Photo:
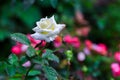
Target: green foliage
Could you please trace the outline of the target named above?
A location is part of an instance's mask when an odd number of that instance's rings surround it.
[[[82,74],[84,74],[85,80],[87,80],[87,76],[91,76],[95,78],[97,80],[120,80],[120,78],[113,78],[112,73],[111,75],[110,65],[114,60],[109,57],[111,55],[113,56],[113,54],[107,55],[108,56],[103,57],[100,55],[96,55],[87,57],[85,61],[81,63],[76,60],[77,54],[77,50],[69,51],[64,52],[66,56],[67,60],[71,60],[72,64],[70,66],[70,72],[66,68],[68,66],[67,62],[64,62],[64,60],[60,62],[61,58],[64,59],[63,54],[59,54],[55,55],[52,50],[46,49],[46,53],[42,53],[42,50],[40,50],[39,54],[35,54],[38,52],[29,44],[31,44],[27,37],[23,34],[19,33],[16,33],[11,35],[12,39],[23,44],[28,45],[28,50],[25,52],[28,54],[23,54],[19,56],[12,54],[8,57],[8,54],[10,54],[10,48],[12,44],[11,40],[9,40],[9,35],[14,32],[21,32],[26,34],[32,32],[32,28],[37,25],[34,23],[44,17],[48,16],[48,17],[54,14],[57,21],[58,22],[66,24],[66,29],[71,32],[73,36],[77,33],[73,30],[76,30],[77,28],[84,27],[81,23],[77,23],[76,20],[75,15],[76,17],[76,11],[77,11],[81,12],[83,16],[85,21],[87,21],[89,25],[87,26],[91,26],[91,30],[90,34],[86,37],[82,36],[81,41],[81,46],[83,43],[85,38],[86,39],[90,39],[94,42],[96,43],[100,43],[102,42],[108,45],[109,51],[114,52],[120,49],[116,48],[120,42],[119,40],[120,32],[120,17],[119,13],[120,9],[120,1],[118,0],[1,0],[0,3],[0,13],[1,11],[0,18],[0,44],[1,44],[0,48],[2,49],[1,51],[0,60],[4,57],[1,55],[5,55],[5,59],[4,60],[0,62],[0,75],[3,74],[10,76],[8,79],[11,80],[22,80],[21,78],[25,75],[28,69],[29,68],[22,67],[22,64],[29,60],[33,63],[43,67],[43,69],[44,73],[41,74],[41,68],[39,67],[40,71],[33,70],[35,69],[30,70],[28,79],[31,80],[41,80],[37,76],[45,73],[45,77],[46,77],[50,80],[56,80],[58,75],[57,74],[55,70],[51,67],[50,68],[49,59],[50,61],[56,61],[57,63],[61,62],[60,63],[57,68],[60,74],[62,74],[66,76],[70,75],[65,73],[70,73],[71,73],[71,77],[73,76],[76,78],[76,73],[74,76],[75,71],[83,71]],[[19,73],[19,78],[16,77],[17,73]],[[52,66],[56,67],[53,62]],[[68,34],[66,31],[65,35]],[[65,69],[60,69],[64,67]],[[81,79],[81,75],[79,73],[80,77]],[[79,80],[80,79],[76,79],[75,80]],[[48,47],[51,48],[53,47]]]
[[[33,57],[32,61],[37,64],[45,65],[45,64],[49,65],[48,60],[45,59],[38,56],[34,58]]]
[[[6,67],[6,62],[0,62],[0,73],[4,72],[4,70]]]
[[[29,40],[24,34],[20,33],[13,33],[15,34],[11,34],[11,38],[16,41],[27,45],[30,45],[30,41]]]
[[[8,62],[12,65],[13,65],[17,64],[18,60],[18,58],[15,54],[11,54],[8,59]]]
[[[2,41],[9,36],[10,32],[6,30],[0,30],[0,41]]]
[[[59,59],[55,54],[54,56],[53,51],[46,49],[46,51],[42,56],[42,58],[45,58],[49,60],[55,61],[59,63]]]
[[[48,80],[57,80],[57,75],[58,75],[56,71],[56,70],[51,67],[47,66],[43,66],[43,69],[45,73],[45,77],[46,76]]]
[[[21,78],[11,78],[8,80],[21,80]]]
[[[42,80],[38,78],[40,77],[33,77],[31,78],[27,78],[30,80]]]
[[[50,2],[53,8],[56,8],[58,3],[58,0],[50,0]]]
[[[40,75],[42,73],[40,71],[36,70],[31,70],[28,75],[29,76],[33,76]]]
[[[11,65],[7,64],[5,69],[9,77],[10,76],[14,76],[16,73],[16,69],[14,65]]]
[[[34,23],[38,20],[40,19],[40,14],[37,8],[38,7],[29,7],[31,8],[27,9],[27,11],[22,9],[18,9],[16,12],[16,14],[27,26],[31,28],[32,26],[33,28]],[[33,16],[30,14],[35,14]],[[28,16],[29,16],[29,17],[28,18]]]
[[[31,46],[29,46],[26,52],[26,54],[30,57],[32,57],[36,55],[36,53],[35,49]]]

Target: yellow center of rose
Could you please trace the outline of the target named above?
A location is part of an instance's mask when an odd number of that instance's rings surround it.
[[[40,28],[43,29],[47,29],[52,31],[55,30],[55,24],[53,23],[51,24],[50,20],[47,19],[43,21],[40,23]],[[46,35],[50,33],[46,31],[45,31],[44,32],[40,32],[40,33]]]
[[[43,29],[46,29],[50,24],[50,20],[45,20],[40,23],[40,27]]]
[[[44,32],[46,31],[40,33],[46,35],[50,33],[48,32]]]
[[[55,25],[53,24],[48,28],[46,28],[53,31],[55,29]]]

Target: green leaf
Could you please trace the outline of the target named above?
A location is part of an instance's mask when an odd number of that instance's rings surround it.
[[[47,66],[43,66],[43,70],[45,73],[45,77],[49,80],[57,80],[57,75],[58,75],[56,71],[56,70],[51,67]]]
[[[38,78],[40,77],[31,77],[27,79],[30,80],[42,80]]]
[[[6,69],[7,74],[10,76],[14,76],[16,72],[15,66],[11,65],[7,65],[5,71]]]
[[[55,61],[59,63],[59,59],[56,55],[52,54],[48,57],[48,61],[49,60]]]
[[[8,79],[10,80],[21,80],[21,78],[17,78],[13,77],[13,78]]]
[[[44,51],[46,51],[42,56],[42,58],[48,58],[51,53],[52,55],[53,51],[48,49],[47,49]]]
[[[34,76],[42,74],[41,73],[39,69],[39,71],[37,70],[31,70],[28,75],[30,76]]]
[[[18,58],[15,54],[11,54],[8,59],[8,62],[13,65],[13,64],[17,64],[18,60]]]
[[[20,66],[16,68],[17,73],[22,74],[20,75],[25,75],[27,71],[27,69],[25,67],[21,66]]]
[[[27,61],[28,61],[27,57],[25,56],[21,56],[20,59],[20,63],[21,65],[25,63]]]
[[[45,64],[49,65],[48,60],[45,59],[38,56],[34,58],[33,57],[32,61],[37,64],[42,64],[40,65]]]
[[[0,62],[0,73],[5,70],[7,64],[4,62]]]
[[[13,33],[15,34],[11,34],[11,38],[14,40],[27,45],[30,45],[30,43],[29,39],[26,37],[27,36],[21,33]]]
[[[50,0],[51,6],[54,8],[58,7],[57,6],[58,0]]]
[[[31,46],[29,46],[26,52],[26,54],[30,57],[35,56],[33,55],[37,55],[34,53],[36,53],[35,49]]]
[[[2,41],[9,36],[11,36],[9,34],[11,33],[7,30],[0,30],[0,41]]]
[[[47,58],[49,60],[55,61],[59,63],[59,59],[55,54],[54,56],[53,51],[46,49],[46,51],[42,56],[42,58]]]

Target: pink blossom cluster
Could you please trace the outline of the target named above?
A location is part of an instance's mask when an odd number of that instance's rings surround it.
[[[86,40],[85,43],[86,47],[91,50],[93,50],[102,55],[107,55],[107,46],[105,44],[101,43],[97,44],[93,43],[89,40]]]
[[[111,64],[111,66],[112,72],[114,77],[116,77],[120,76],[120,63],[119,65],[120,61],[120,52],[115,52],[114,57],[114,58],[117,62]]]
[[[80,46],[80,41],[78,37],[73,37],[69,35],[65,35],[67,36],[64,36],[63,41],[70,45],[71,45],[76,48],[79,48]]]
[[[95,44],[93,43],[89,40],[85,40],[85,48],[84,46],[83,51],[78,52],[78,53],[77,57],[78,61],[84,61],[86,57],[87,54],[88,56],[91,52],[91,50],[93,50],[102,55],[106,55],[107,53],[107,49],[106,45],[102,43],[98,44]],[[53,42],[54,47],[59,48],[62,44],[64,42],[68,45],[70,45],[74,47],[75,48],[80,48],[80,41],[78,37],[72,37],[71,35],[67,35],[63,37],[63,40],[62,37],[58,36],[57,36]],[[27,50],[28,46],[20,43],[18,41],[15,46],[13,46],[11,50],[13,54],[19,55],[23,53]],[[27,37],[30,41],[31,42],[31,46],[35,47],[35,46],[41,42],[41,40],[36,40],[31,37],[29,33],[27,36]],[[43,47],[47,44],[46,43],[45,41],[42,41],[41,47]],[[26,64],[30,63],[31,62],[27,62]],[[37,50],[40,48],[36,48]],[[120,59],[119,60],[120,62]]]
[[[16,42],[16,46],[15,44],[11,49],[11,52],[14,54],[19,55],[23,53],[27,50],[28,46],[24,44],[18,43],[20,42]],[[36,40],[31,37],[29,33],[27,36],[27,37],[30,41],[31,42],[31,46],[35,47],[37,44],[41,42],[41,40]],[[45,46],[46,44],[45,40],[44,42],[43,40],[41,46]],[[37,47],[36,49],[38,49]]]
[[[105,56],[106,54],[107,56],[107,49],[106,45],[102,43],[98,44],[95,44],[93,43],[89,40],[85,40],[85,44],[84,42],[85,46],[85,48],[83,48],[83,51],[79,52],[77,56],[78,61],[84,61],[86,57],[87,54],[88,56],[91,52],[91,50],[95,51],[100,54]]]

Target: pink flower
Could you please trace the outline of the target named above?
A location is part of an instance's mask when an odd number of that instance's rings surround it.
[[[92,42],[89,40],[85,40],[85,44],[88,49],[91,49],[92,47]]]
[[[16,42],[16,45],[12,47],[11,51],[13,51],[11,52],[15,54],[18,55],[25,52],[27,50],[28,46],[24,44],[22,44],[18,42]],[[30,34],[27,35],[27,36],[31,43],[31,46],[34,47],[41,42],[42,41],[41,40],[36,40],[32,38]],[[47,42],[43,41],[42,42],[43,43],[39,46],[43,47],[47,44],[45,43]],[[36,48],[37,51],[39,48]]]
[[[29,61],[28,61],[23,64],[21,65],[24,67],[30,67],[31,66],[31,62]]]
[[[27,38],[29,39],[31,43],[36,43],[37,44],[41,42],[41,40],[35,40],[35,39],[31,37],[31,34],[27,34]]]
[[[105,50],[107,50],[107,46],[105,44],[101,43],[97,45],[101,47]]]
[[[89,50],[86,46],[83,50],[86,55],[87,55],[91,54],[90,50]]]
[[[115,52],[115,53],[114,57],[116,61],[120,62],[120,52]]]
[[[80,42],[78,37],[73,37],[72,39],[72,43],[73,47],[78,48],[80,47]]]
[[[46,41],[42,41],[41,47],[42,46],[43,48],[46,44]]]
[[[16,42],[16,46],[22,47],[20,46],[24,45],[20,43],[21,42]]]
[[[27,36],[31,43],[31,44],[35,46],[41,42],[41,40],[35,40],[34,37],[33,39],[29,33]]]
[[[65,35],[63,39],[64,41],[65,42],[69,44],[73,43],[72,42],[72,37],[70,35],[66,35],[66,37]]]
[[[92,49],[99,53],[99,54],[103,55],[107,55],[107,48],[105,44],[100,44],[96,45],[98,44],[93,44],[92,47]]]
[[[73,39],[70,35],[66,35],[63,39],[65,43],[66,42],[68,44],[72,45],[73,47],[78,48],[80,47],[80,42],[78,37],[73,37]]]
[[[97,51],[103,55],[107,55],[107,48],[105,44],[101,43],[99,44],[98,45],[98,46],[100,50]]]
[[[28,46],[23,44],[22,43],[21,50],[23,52],[25,52],[28,48]]]
[[[76,31],[77,35],[82,36],[86,36],[84,37],[88,36],[89,33],[91,29],[90,26],[85,26],[81,28],[77,28]]]
[[[22,54],[21,53],[21,48],[18,46],[13,46],[11,50],[12,53],[18,55]]]
[[[57,36],[54,41],[54,46],[56,47],[60,47],[62,44],[62,38],[59,36]]]
[[[120,65],[117,63],[112,63],[111,66],[112,72],[114,77],[120,76]]]
[[[85,55],[83,52],[79,52],[77,56],[78,61],[84,61],[86,56]]]

